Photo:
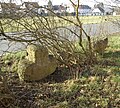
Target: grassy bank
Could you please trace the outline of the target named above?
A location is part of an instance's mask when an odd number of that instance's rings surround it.
[[[120,108],[120,35],[115,35],[117,36],[110,36],[109,39],[109,46],[106,50],[103,56],[104,57],[99,56],[98,63],[93,65],[94,66],[88,66],[84,65],[81,69],[80,74],[82,75],[77,79],[73,78],[72,74],[76,73],[76,70],[73,71],[71,75],[70,70],[66,68],[62,68],[58,70],[54,73],[46,78],[38,82],[26,82],[21,84],[18,79],[19,78],[11,77],[8,81],[8,86],[13,95],[9,95],[9,98],[6,99],[6,104],[5,105],[7,105],[14,107],[21,108],[25,107],[28,108],[58,108]],[[0,97],[0,105],[3,105],[4,105],[4,100],[3,99],[5,98]],[[19,58],[25,54],[17,53],[16,54],[17,59],[18,58]],[[9,56],[3,59],[10,59],[13,57],[15,58],[15,56],[11,55],[13,56]],[[3,96],[6,95],[4,92],[2,92]],[[2,108],[4,107],[0,106]]]

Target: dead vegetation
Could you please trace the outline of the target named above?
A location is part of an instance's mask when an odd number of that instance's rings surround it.
[[[32,44],[36,44],[46,46],[48,50],[50,55],[49,57],[52,58],[51,54],[59,61],[58,66],[55,72],[44,79],[37,82],[25,82],[21,83],[16,72],[18,68],[17,67],[19,60],[24,59],[26,53],[22,54],[17,54],[20,56],[15,56],[10,53],[10,55],[6,57],[4,56],[1,64],[0,65],[4,68],[1,68],[2,73],[0,79],[0,102],[1,108],[49,108],[86,108],[84,107],[91,108],[120,108],[120,91],[119,76],[118,72],[120,71],[119,64],[117,68],[113,68],[116,66],[116,61],[109,62],[108,58],[98,61],[94,54],[94,48],[97,53],[102,54],[104,58],[104,52],[108,44],[108,38],[101,40],[97,41],[94,45],[92,45],[91,38],[86,32],[83,28],[83,26],[78,16],[78,7],[80,2],[78,1],[77,5],[70,0],[75,7],[76,11],[76,15],[77,23],[71,20],[64,17],[55,15],[55,13],[50,10],[48,10],[52,12],[53,16],[47,17],[42,16],[40,17],[35,14],[26,18],[21,17],[18,19],[11,18],[0,23],[0,35],[4,38],[0,39],[24,43],[27,45]],[[64,28],[64,33],[67,29],[71,33],[80,41],[78,42],[79,46],[76,46],[76,42],[72,42],[71,40],[66,37],[63,37],[57,30],[63,28]],[[55,21],[56,16],[60,19],[59,22],[65,21],[70,23],[76,27],[79,27],[79,33],[81,34],[76,34],[76,32],[66,27],[62,26]],[[6,26],[11,31],[17,27],[17,35],[11,35],[6,33],[5,30]],[[87,42],[87,49],[85,45],[84,47],[83,39],[85,38]],[[84,33],[85,37],[82,37]],[[23,32],[20,31],[23,30]]]

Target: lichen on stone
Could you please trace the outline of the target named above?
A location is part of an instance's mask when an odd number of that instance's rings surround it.
[[[40,80],[40,79],[44,78],[54,72],[57,66],[56,59],[53,57],[49,58],[49,56],[47,48],[43,46],[35,45],[30,45],[27,47],[27,51],[28,55],[25,59],[21,60],[20,61],[18,64],[18,74],[21,81],[27,80],[28,81]]]

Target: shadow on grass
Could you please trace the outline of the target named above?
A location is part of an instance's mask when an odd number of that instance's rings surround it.
[[[71,79],[70,76],[70,74],[69,69],[65,68],[61,68],[63,69],[58,70],[60,69],[56,69],[56,71],[50,75],[49,75],[45,78],[41,80],[40,81],[40,82],[47,83],[45,82],[54,83],[61,83],[65,81],[66,80]],[[39,81],[38,81],[38,82],[39,82]]]
[[[103,59],[101,59],[98,63],[99,65],[106,66],[115,66],[120,67],[120,51],[113,51],[115,52],[109,51],[111,52],[105,53],[104,52]]]
[[[104,58],[108,58],[113,57],[111,58],[116,58],[120,57],[120,51],[116,51],[114,52],[110,51],[110,52],[104,54],[103,57]]]

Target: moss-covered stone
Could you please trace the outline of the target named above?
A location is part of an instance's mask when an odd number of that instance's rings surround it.
[[[27,80],[28,81],[32,81],[39,80],[46,77],[47,76],[54,72],[57,66],[57,64],[55,58],[50,56],[49,58],[49,56],[47,48],[46,48],[43,46],[34,45],[30,45],[27,47],[27,51],[28,55],[25,59],[21,60],[20,61],[18,64],[18,74],[21,81]]]

